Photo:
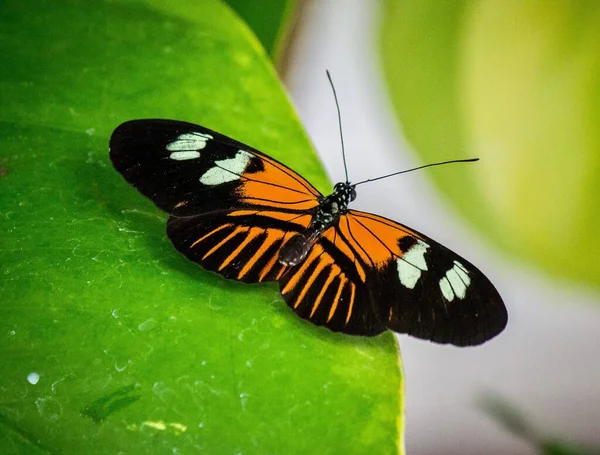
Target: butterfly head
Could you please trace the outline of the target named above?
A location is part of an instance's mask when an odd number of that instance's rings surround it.
[[[347,204],[355,200],[356,198],[356,194],[355,185],[353,185],[348,182],[339,182],[335,184],[333,194],[339,199],[343,200]]]

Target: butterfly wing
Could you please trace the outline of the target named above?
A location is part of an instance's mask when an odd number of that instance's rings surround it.
[[[352,248],[352,241],[342,236],[343,227],[334,225],[326,230],[315,243],[302,263],[292,267],[279,280],[281,294],[289,306],[301,317],[317,325],[323,325],[334,331],[338,331],[350,334],[372,336],[379,334],[387,329],[386,308],[375,306],[378,302],[370,296],[370,274],[365,262],[361,259],[357,250]],[[341,216],[340,225],[347,221],[347,216]]]
[[[329,228],[313,247],[304,263],[290,269],[280,280],[281,291],[288,304],[302,317],[320,325],[324,325],[335,331],[365,335],[374,335],[388,329],[440,343],[449,343],[460,346],[480,344],[501,332],[507,323],[507,311],[497,291],[487,278],[470,263],[436,242],[417,232],[391,220],[368,213],[352,210],[341,217],[338,224]]]
[[[245,207],[266,207],[283,210],[308,211],[318,205],[317,200],[321,195],[312,185],[299,175],[274,159],[246,145],[204,127],[181,121],[149,119],[128,121],[117,127],[110,138],[110,157],[114,166],[126,180],[152,201],[161,209],[174,216],[192,216]]]
[[[293,234],[304,230],[310,225],[321,194],[307,181],[289,168],[270,157],[248,146],[213,131],[190,123],[168,120],[133,120],[120,125],[114,132],[110,140],[110,157],[116,169],[137,189],[170,215],[167,225],[167,233],[177,250],[204,267],[226,277],[248,282],[276,280],[287,269],[277,262],[278,251]]]
[[[167,223],[167,234],[178,251],[204,268],[218,273],[227,278],[249,283],[278,280],[288,268],[278,262],[280,248],[295,234],[307,228],[311,223],[312,215],[305,213],[300,215],[274,211],[241,209],[216,214],[192,217],[178,217],[170,216]]]

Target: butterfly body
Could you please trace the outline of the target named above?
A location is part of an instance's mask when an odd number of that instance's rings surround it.
[[[194,262],[227,278],[250,283],[277,281],[284,300],[300,317],[333,330],[351,334],[373,336],[388,329],[441,343],[449,343],[461,346],[479,344],[499,333],[507,323],[507,311],[496,289],[480,271],[467,261],[431,239],[394,221],[372,214],[349,209],[348,204],[356,198],[356,186],[346,182],[336,184],[332,193],[325,197],[301,176],[268,155],[209,129],[189,123],[169,120],[133,120],[120,125],[111,136],[110,155],[115,168],[135,187],[169,215],[166,232],[176,249]]]
[[[318,198],[319,204],[317,207],[310,226],[306,231],[295,235],[284,245],[279,253],[278,261],[287,266],[293,266],[298,264],[305,258],[315,241],[320,237],[323,232],[334,224],[338,222],[341,216],[346,214],[348,210],[348,204],[356,198],[355,186],[345,182],[339,182],[334,187],[334,191],[329,196],[322,198]]]

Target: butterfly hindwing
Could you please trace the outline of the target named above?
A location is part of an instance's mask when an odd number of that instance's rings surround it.
[[[206,269],[220,274],[224,277],[250,283],[269,281],[275,281],[281,277],[288,268],[278,262],[280,248],[295,234],[305,229],[310,225],[312,218],[310,214],[299,214],[266,210],[252,210],[245,209],[193,217],[180,217],[170,216],[167,223],[167,233],[177,250]]]
[[[206,128],[182,121],[148,119],[128,121],[120,125],[113,133],[110,140],[110,157],[115,167],[125,179],[151,200],[161,209],[174,216],[200,215],[235,208],[262,206],[285,210],[309,210],[316,206],[320,193],[302,177],[274,159],[248,146]]]
[[[279,280],[281,293],[289,306],[301,317],[317,325],[323,325],[334,331],[357,335],[376,335],[386,330],[385,309],[373,306],[373,299],[369,297],[371,290],[367,275],[369,270],[354,251],[349,247],[347,241],[341,237],[339,226],[332,226],[324,232],[312,248],[303,262],[293,267]]]

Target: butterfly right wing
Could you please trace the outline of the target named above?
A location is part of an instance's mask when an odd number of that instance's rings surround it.
[[[318,325],[324,325],[332,330],[352,334],[373,336],[388,329],[440,343],[449,343],[460,346],[481,344],[501,332],[507,323],[507,311],[498,292],[491,283],[475,266],[435,241],[399,223],[373,214],[351,210],[340,217],[339,223],[326,230],[312,248],[303,262],[291,268],[280,280],[280,288],[286,302],[300,316]]]

